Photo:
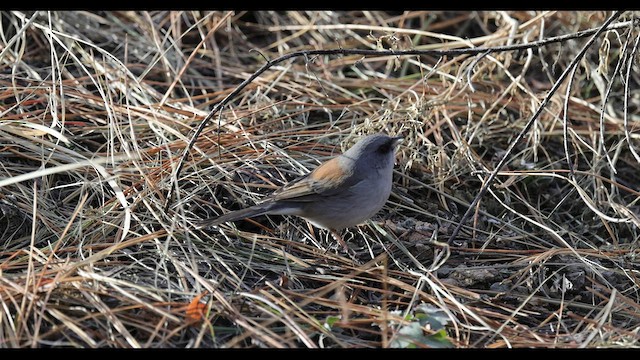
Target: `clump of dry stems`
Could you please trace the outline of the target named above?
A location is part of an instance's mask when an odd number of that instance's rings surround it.
[[[561,347],[565,348],[638,346],[640,324],[638,243],[640,227],[640,137],[637,12],[622,12],[579,58],[578,53],[612,13],[587,11],[385,12],[194,12],[1,12],[0,16],[0,347]],[[297,218],[266,215],[204,231],[194,229],[194,221],[255,203],[272,190],[347,148],[362,135],[380,131],[406,137],[398,152],[393,195],[374,220],[344,233],[355,254],[344,254],[328,234]],[[276,64],[256,78],[216,113],[195,141],[179,174],[176,170],[189,141],[210,111],[267,61],[295,51],[324,49],[441,50],[515,46],[572,34],[576,36],[527,48],[478,54],[393,56],[333,55],[298,57]],[[491,172],[505,155],[509,158],[450,245],[448,239]],[[548,101],[521,141],[513,143],[574,59],[581,60]]]

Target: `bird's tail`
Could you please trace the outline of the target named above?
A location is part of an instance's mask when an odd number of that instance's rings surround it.
[[[268,204],[259,204],[247,208],[234,211],[223,215],[216,218],[206,219],[196,223],[197,228],[203,228],[211,226],[215,226],[226,222],[230,222],[239,220],[258,216],[263,215],[269,212],[273,207]]]

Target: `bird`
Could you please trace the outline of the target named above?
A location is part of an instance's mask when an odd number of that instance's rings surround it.
[[[362,138],[347,151],[323,163],[308,174],[295,179],[276,190],[261,203],[242,209],[230,212],[215,218],[205,219],[197,223],[197,228],[206,228],[228,222],[232,222],[262,215],[289,215],[301,217],[317,227],[328,230],[347,253],[349,248],[340,235],[339,231],[362,223],[373,216],[384,206],[390,195],[392,188],[392,177],[395,160],[395,151],[399,143],[404,139],[400,136],[393,137],[383,133],[377,133]]]

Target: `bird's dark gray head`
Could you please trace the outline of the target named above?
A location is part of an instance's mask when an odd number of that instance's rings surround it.
[[[397,146],[401,141],[403,137],[391,137],[385,134],[377,133],[363,138],[342,155],[345,157],[356,162],[356,167],[371,167],[381,169],[392,168],[394,163],[395,155],[395,150]]]

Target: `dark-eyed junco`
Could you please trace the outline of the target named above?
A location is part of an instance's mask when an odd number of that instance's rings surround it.
[[[293,215],[301,217],[318,227],[330,230],[333,235],[348,252],[348,247],[336,231],[359,224],[370,218],[380,210],[386,202],[390,194],[392,186],[392,175],[395,157],[395,150],[402,137],[391,137],[380,133],[364,137],[346,152],[327,161],[308,174],[294,180],[277,190],[262,203],[243,209],[231,212],[216,218],[203,220],[197,227],[213,226],[223,223],[266,214],[281,215]]]

